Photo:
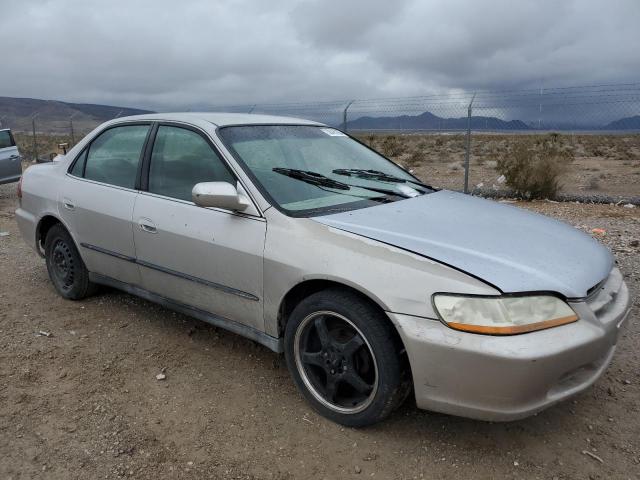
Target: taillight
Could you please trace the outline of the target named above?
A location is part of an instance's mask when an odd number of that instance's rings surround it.
[[[21,176],[18,183],[17,188],[17,197],[20,199],[22,199],[22,181],[23,177]]]

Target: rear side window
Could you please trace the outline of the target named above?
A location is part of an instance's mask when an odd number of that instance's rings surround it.
[[[146,125],[128,125],[109,129],[93,140],[88,150],[86,157],[84,169],[84,178],[126,188],[134,188],[139,164],[146,137],[150,127]],[[83,160],[82,156],[76,164]]]
[[[10,132],[9,130],[4,130],[0,131],[0,149],[5,148],[16,146],[13,137]]]
[[[149,191],[161,195],[184,200],[192,201],[192,190],[194,185],[201,182],[223,181],[235,184],[235,179],[224,162],[203,137],[196,132],[183,128],[168,126],[160,126],[157,132],[152,152],[149,175]]]

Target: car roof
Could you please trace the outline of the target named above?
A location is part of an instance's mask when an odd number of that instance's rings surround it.
[[[187,122],[195,120],[207,121],[217,126],[240,125],[273,124],[319,125],[324,125],[316,122],[299,118],[280,116],[258,114],[238,113],[210,112],[185,112],[183,113],[159,113],[121,117],[116,120],[146,120],[169,121],[180,121]]]

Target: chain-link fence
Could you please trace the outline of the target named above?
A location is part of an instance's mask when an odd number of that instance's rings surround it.
[[[561,144],[561,149],[571,153],[560,157],[569,165],[562,169],[561,190],[576,197],[640,197],[640,83],[519,90],[460,92],[437,95],[379,99],[353,99],[330,102],[312,102],[218,106],[211,110],[273,114],[305,118],[328,124],[349,132],[415,172],[424,180],[443,187],[467,191],[503,191],[509,182],[503,174],[502,160],[525,144],[534,144],[550,139]]]
[[[376,99],[351,99],[335,101],[231,105],[212,106],[206,110],[279,115],[310,119],[336,127],[348,132],[414,172],[425,181],[441,187],[467,191],[501,191],[510,185],[504,174],[504,158],[515,154],[523,144],[541,143],[550,137],[571,153],[569,165],[562,171],[562,192],[587,196],[640,197],[640,83],[518,90],[464,92],[460,91],[439,95]],[[55,128],[47,136],[38,126],[45,121],[34,112],[27,124],[30,131],[17,135],[26,158],[44,157],[59,149],[59,145],[66,143],[71,147],[90,129],[106,119],[96,120],[95,125],[85,119],[81,122],[72,117],[56,121]]]

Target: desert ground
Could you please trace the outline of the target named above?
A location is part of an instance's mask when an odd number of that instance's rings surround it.
[[[557,139],[573,157],[561,179],[561,193],[567,193],[588,196],[608,195],[626,198],[640,197],[640,135],[559,134]],[[464,169],[466,138],[464,134],[371,134],[357,133],[357,138],[409,169],[424,181],[436,187],[458,190],[462,190],[464,183]],[[491,134],[473,132],[471,146],[469,184],[470,190],[480,187],[486,189],[505,189],[499,178],[501,173],[496,170],[497,162],[500,157],[508,154],[512,148],[522,142],[545,136],[541,135]]]
[[[640,208],[617,205],[593,205],[540,201],[513,205],[555,217],[591,234],[594,228],[605,230],[597,237],[613,250],[635,299],[632,313],[621,335],[613,364],[595,385],[574,398],[527,419],[511,423],[487,423],[418,410],[411,399],[387,421],[371,428],[357,430],[339,426],[316,415],[293,387],[282,357],[248,340],[123,293],[107,289],[84,301],[72,302],[58,297],[48,279],[45,264],[21,239],[14,217],[16,184],[0,186],[0,436],[0,479],[191,478],[240,479],[459,479],[640,479],[640,279]],[[620,192],[631,184],[620,174]],[[626,160],[606,159],[622,168]],[[155,376],[164,370],[167,379],[160,381]],[[449,167],[442,161],[442,180]]]

